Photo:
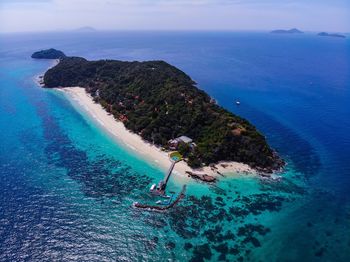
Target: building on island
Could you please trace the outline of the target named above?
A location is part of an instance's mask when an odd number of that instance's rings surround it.
[[[168,141],[168,145],[171,150],[176,150],[181,142],[182,143],[188,144],[192,147],[196,145],[195,144],[192,139],[186,136],[180,136],[180,137],[173,139],[172,139]]]

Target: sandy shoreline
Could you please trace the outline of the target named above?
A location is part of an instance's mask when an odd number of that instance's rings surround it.
[[[95,103],[90,95],[86,92],[84,88],[78,87],[68,87],[59,89],[62,90],[72,99],[76,101],[88,114],[96,120],[101,126],[121,143],[133,150],[137,154],[143,158],[152,162],[159,166],[163,170],[167,170],[171,164],[168,153],[153,145],[145,141],[138,135],[127,130],[122,122],[118,121],[110,114],[106,112],[100,104]],[[187,176],[186,171],[205,174],[215,176],[220,176],[220,174],[231,173],[255,173],[255,170],[251,169],[248,165],[236,162],[221,162],[213,167],[208,166],[200,169],[191,169],[184,161],[180,161],[175,165],[174,172],[175,173],[182,176]]]

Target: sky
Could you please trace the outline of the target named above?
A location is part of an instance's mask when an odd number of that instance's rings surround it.
[[[99,30],[265,30],[295,28],[308,31],[350,32],[350,0],[0,0],[0,32],[52,31],[63,30],[72,30],[82,27],[89,26]]]

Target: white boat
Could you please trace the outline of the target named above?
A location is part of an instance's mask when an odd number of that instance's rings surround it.
[[[236,101],[236,105],[240,105],[240,101]]]
[[[156,188],[156,184],[153,184],[150,189],[150,191],[154,191]]]

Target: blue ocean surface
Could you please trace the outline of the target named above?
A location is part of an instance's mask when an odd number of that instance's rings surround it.
[[[350,261],[350,39],[319,37],[313,34],[293,35],[277,35],[261,32],[118,32],[57,33],[0,34],[0,124],[1,136],[0,161],[0,261]],[[150,186],[164,177],[164,171],[117,142],[72,101],[59,91],[43,89],[35,84],[34,77],[46,71],[53,62],[49,60],[34,60],[29,57],[35,51],[51,47],[63,50],[68,56],[80,56],[90,59],[151,60],[164,60],[178,67],[189,75],[223,107],[249,120],[265,135],[270,143],[288,163],[279,180],[263,179],[243,174],[227,174],[214,186],[172,176],[168,190],[178,192],[187,183],[186,197],[173,209],[161,213],[138,211],[131,206],[133,202],[151,201],[148,191]],[[234,104],[239,99],[241,106]]]

